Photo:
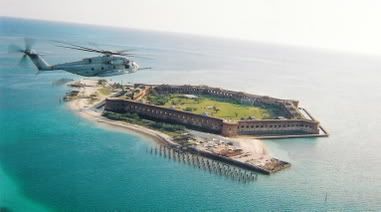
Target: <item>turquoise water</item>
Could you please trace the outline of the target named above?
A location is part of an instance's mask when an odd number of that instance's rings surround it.
[[[91,211],[136,210],[202,211],[206,210],[225,211],[348,211],[381,210],[381,172],[379,165],[381,160],[380,147],[381,115],[379,111],[381,104],[381,62],[379,58],[239,41],[174,34],[80,25],[0,18],[0,207],[6,207],[14,211]],[[65,72],[36,75],[32,65],[23,68],[16,66],[19,56],[5,54],[10,43],[21,44],[24,36],[37,38],[36,50],[47,51],[46,60],[53,64],[93,55],[54,47],[48,40],[54,39],[78,42],[85,45],[90,42],[139,47],[144,53],[151,54],[154,60],[136,60],[144,66],[152,66],[154,69],[111,79],[125,82],[206,84],[273,96],[298,99],[322,124],[332,135],[328,138],[273,140],[264,141],[272,154],[294,164],[291,168],[271,176],[260,175],[257,182],[250,184],[241,184],[207,172],[147,154],[145,150],[154,144],[152,140],[133,133],[114,131],[84,120],[72,113],[59,99],[66,91],[66,87],[52,86],[52,82],[63,77],[78,78]]]

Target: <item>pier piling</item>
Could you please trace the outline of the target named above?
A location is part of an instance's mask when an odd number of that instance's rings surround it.
[[[225,163],[221,161],[217,161],[212,159],[207,158],[196,153],[184,150],[177,147],[173,147],[166,145],[161,145],[158,147],[152,147],[149,151],[147,148],[146,152],[152,155],[157,155],[166,159],[172,160],[179,163],[185,164],[197,169],[203,170],[211,174],[222,176],[227,179],[246,184],[252,182],[256,181],[258,178],[258,174],[253,171],[248,170]]]

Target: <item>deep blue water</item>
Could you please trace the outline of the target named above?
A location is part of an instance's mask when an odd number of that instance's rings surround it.
[[[346,211],[381,210],[381,160],[379,135],[381,122],[381,63],[380,58],[257,43],[186,35],[62,23],[0,18],[0,207],[6,207],[15,211],[108,211],[112,210],[227,211]],[[129,75],[111,78],[116,81],[130,82],[206,84],[285,98],[299,99],[332,135],[328,138],[272,140],[265,141],[270,152],[275,156],[291,162],[291,168],[271,176],[260,175],[257,182],[250,184],[242,184],[181,164],[147,154],[146,149],[155,144],[152,140],[133,133],[114,131],[84,120],[74,114],[59,100],[68,88],[51,85],[56,80],[64,77],[77,79],[79,77],[63,72],[36,75],[33,65],[22,67],[17,66],[19,55],[7,54],[7,46],[12,43],[23,45],[23,36],[37,39],[35,49],[46,53],[46,60],[51,64],[79,59],[93,54],[62,49],[54,46],[49,40],[73,41],[87,46],[89,42],[109,45],[101,47],[110,48],[114,45],[137,48],[143,53],[150,54],[153,60],[137,59],[138,64],[154,68]]]

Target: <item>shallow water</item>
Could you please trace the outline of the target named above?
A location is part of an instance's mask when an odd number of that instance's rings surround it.
[[[265,44],[144,31],[0,18],[0,207],[5,207],[18,211],[31,211],[148,210],[194,210],[243,211],[314,210],[318,211],[335,210],[353,211],[372,210],[381,210],[381,175],[379,165],[381,159],[379,138],[381,115],[378,111],[381,105],[380,58],[375,58]],[[298,99],[322,124],[332,135],[328,138],[266,140],[265,144],[273,155],[293,163],[291,168],[271,176],[260,175],[257,182],[249,184],[241,184],[216,175],[165,159],[147,154],[146,149],[155,144],[150,139],[131,133],[126,133],[102,128],[75,115],[58,99],[68,90],[64,87],[52,86],[52,82],[63,77],[76,79],[76,76],[63,72],[35,75],[35,69],[30,63],[26,68],[17,67],[18,55],[5,54],[10,43],[22,44],[22,38],[26,36],[37,39],[36,50],[49,51],[45,59],[52,64],[93,55],[54,47],[48,40],[53,39],[78,42],[85,45],[90,42],[139,47],[143,53],[152,55],[154,60],[136,60],[140,65],[154,68],[129,75],[111,78],[116,81],[154,83],[203,84],[284,98]]]

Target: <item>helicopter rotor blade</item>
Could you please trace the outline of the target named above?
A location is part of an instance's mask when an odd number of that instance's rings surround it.
[[[58,47],[64,48],[77,50],[89,52],[95,52],[99,53],[100,52],[95,50],[85,49],[79,48],[66,46],[56,45]]]
[[[22,67],[26,67],[28,62],[27,57],[28,56],[24,54],[20,59],[18,65]]]
[[[89,45],[91,45],[95,47],[100,51],[101,51],[105,54],[107,54],[118,55],[125,56],[129,53],[127,52],[138,51],[138,49],[130,49],[114,50],[104,50],[99,46],[106,46],[119,47],[121,46],[111,45],[106,45],[102,44],[102,45],[92,42],[89,42]]]
[[[88,42],[89,45],[94,47],[98,50],[101,51],[105,51],[101,48],[100,48],[99,44],[98,44],[94,42]]]
[[[86,48],[72,46],[68,46],[56,45],[58,47],[64,48],[77,50],[82,51],[90,52],[99,53],[103,53],[105,52],[94,49]]]
[[[78,49],[76,50],[85,50],[92,51],[100,53],[104,52],[102,51],[97,49],[85,47],[81,46],[68,43],[59,41],[54,41],[54,42],[64,45],[74,47]],[[59,46],[62,47],[64,46]]]
[[[153,58],[144,56],[136,55],[128,55],[128,57],[135,58],[145,59],[149,60],[153,60]]]
[[[131,49],[132,50],[125,49],[127,50],[114,51],[98,49],[91,48],[85,47],[78,45],[72,44],[65,42],[57,41],[53,41],[62,44],[72,46],[70,47],[75,47],[75,49],[80,50],[86,51],[86,50],[94,52],[97,52],[102,54],[111,55],[117,55],[126,56],[128,55],[124,53],[133,50]],[[98,44],[92,43],[90,41],[89,45],[99,46]],[[63,47],[62,45],[61,47]],[[97,48],[99,48],[98,46]]]
[[[119,50],[115,52],[117,53],[125,53],[133,51],[137,51],[137,49],[125,49],[123,50]]]
[[[148,59],[152,59],[147,57],[146,57],[129,53],[130,51],[134,51],[137,49],[126,49],[115,51],[110,50],[106,50],[91,48],[86,47],[69,43],[60,41],[53,40],[53,42],[60,44],[61,45],[56,45],[56,46],[64,48],[77,50],[81,51],[92,52],[98,53],[106,55],[117,55],[129,57],[137,57]],[[98,44],[92,43],[88,43],[91,45],[98,46]]]
[[[152,59],[151,55],[136,53],[131,53],[118,51],[116,52],[115,53],[115,54],[123,56],[131,57],[142,58],[148,59]]]
[[[117,51],[108,50],[105,50],[101,51],[101,53],[111,55],[116,55],[125,56],[129,56],[133,54],[129,53],[126,53],[129,51],[125,50]]]
[[[131,51],[129,52],[133,51],[137,51],[140,49],[132,48],[120,45],[106,44],[101,44],[93,42],[89,42],[89,45],[93,46],[100,50],[102,49],[101,46],[108,46],[114,48],[123,48],[123,49],[118,51],[115,51],[113,52],[120,53],[126,52]],[[125,47],[127,49],[124,49]]]

